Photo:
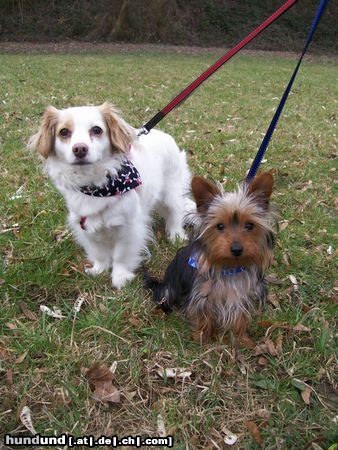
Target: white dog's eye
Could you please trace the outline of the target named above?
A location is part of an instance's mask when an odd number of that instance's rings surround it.
[[[59,132],[59,135],[62,137],[66,138],[70,136],[71,135],[71,131],[70,130],[66,128],[62,128]]]
[[[102,128],[101,128],[98,126],[93,126],[91,130],[92,134],[97,135],[101,135],[103,132]]]

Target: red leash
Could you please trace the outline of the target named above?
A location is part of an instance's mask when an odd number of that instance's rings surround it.
[[[141,128],[138,135],[146,134],[155,126],[172,110],[176,107],[184,100],[198,87],[227,61],[275,21],[285,12],[295,4],[299,0],[288,0],[288,1],[239,43],[218,60],[180,93],[166,106],[154,116],[145,124]]]

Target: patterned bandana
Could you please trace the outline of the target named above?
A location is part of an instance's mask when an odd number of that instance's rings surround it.
[[[230,275],[234,275],[246,271],[245,267],[239,266],[241,267],[229,268],[223,268],[221,272],[221,273],[223,276]],[[189,266],[193,268],[198,269],[197,260],[198,259],[194,256],[190,256],[188,262]]]
[[[80,191],[85,194],[96,197],[103,197],[118,196],[130,191],[143,184],[138,171],[134,166],[131,161],[125,160],[122,164],[117,174],[114,177],[107,173],[107,183],[102,187],[97,186],[93,185],[84,186],[80,187]]]

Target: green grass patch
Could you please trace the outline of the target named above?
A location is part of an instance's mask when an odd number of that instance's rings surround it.
[[[38,157],[24,149],[28,138],[37,129],[41,113],[47,104],[62,107],[111,101],[119,107],[128,122],[139,127],[215,60],[217,55],[193,55],[149,53],[135,51],[108,55],[0,55],[0,183],[0,278],[1,300],[0,336],[0,430],[4,432],[24,431],[17,412],[26,404],[31,410],[35,430],[44,435],[67,433],[79,435],[157,436],[157,416],[162,415],[168,433],[174,435],[175,449],[224,448],[225,428],[238,435],[237,448],[258,449],[257,437],[249,433],[247,421],[256,423],[264,448],[302,449],[313,442],[325,449],[334,443],[334,421],[337,396],[334,378],[337,310],[334,300],[335,206],[334,177],[336,173],[337,64],[333,62],[304,62],[262,167],[275,170],[276,183],[273,200],[280,212],[282,222],[275,254],[275,263],[270,271],[270,301],[252,326],[252,339],[259,343],[268,337],[279,348],[276,356],[270,352],[259,355],[249,348],[233,349],[224,338],[203,347],[193,342],[189,328],[177,313],[166,317],[155,310],[139,276],[118,294],[112,290],[108,273],[92,280],[82,272],[84,256],[65,229],[66,211],[63,200],[43,173]],[[231,189],[244,178],[295,64],[293,59],[259,56],[240,56],[229,63],[160,124],[160,128],[173,135],[180,147],[188,153],[191,170],[198,174],[207,174]],[[113,383],[121,391],[122,403],[112,406],[93,402],[83,370],[97,360],[111,366],[117,360]],[[165,240],[161,224],[156,222],[155,229],[160,239],[150,247],[152,258],[148,264],[153,273],[161,273],[177,249]],[[193,373],[189,379],[162,379],[155,373],[158,367],[185,368]],[[64,318],[56,320],[40,313],[40,304],[61,310]],[[85,295],[86,300],[74,321],[73,304],[79,295]],[[311,392],[308,404],[304,399],[295,379],[305,383]],[[24,313],[22,302],[35,314],[35,321]],[[289,275],[296,277],[298,289],[292,287]]]

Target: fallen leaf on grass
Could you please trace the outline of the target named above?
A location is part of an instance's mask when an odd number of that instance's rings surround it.
[[[44,313],[51,317],[58,319],[59,319],[65,318],[64,314],[63,316],[60,310],[58,309],[51,310],[50,308],[44,305],[40,305],[40,310]]]
[[[34,435],[36,435],[37,434],[34,428],[31,416],[31,412],[29,407],[28,406],[24,406],[20,414],[20,419],[22,423],[25,427],[28,430]]]
[[[16,330],[18,329],[17,325],[9,322],[8,321],[5,325],[10,329],[12,330]]]
[[[164,368],[160,366],[158,366],[155,370],[156,374],[160,376],[161,378],[165,379],[174,378],[178,378],[183,379],[188,378],[192,375],[191,371],[185,368]]]
[[[140,328],[143,324],[143,322],[141,320],[134,316],[133,316],[128,319],[129,323],[135,327],[136,328]]]
[[[69,230],[64,228],[60,229],[58,229],[52,232],[52,236],[53,240],[57,242],[61,242],[71,237],[71,234]]]
[[[312,390],[310,386],[306,383],[301,380],[294,378],[291,380],[291,384],[299,390],[300,390],[301,396],[304,402],[308,405],[310,404],[310,397]]]
[[[10,356],[7,350],[5,349],[0,347],[0,360],[5,361],[9,359],[10,357]]]
[[[304,402],[308,405],[310,404],[310,399],[311,393],[312,391],[310,387],[306,386],[304,390],[302,391],[301,392],[301,396]]]
[[[277,356],[277,351],[275,345],[271,339],[267,338],[265,338],[265,342],[267,346],[269,352],[271,356]]]
[[[253,349],[256,347],[256,343],[249,335],[245,334],[241,336],[240,341],[241,346],[247,349]]]
[[[270,293],[267,298],[268,302],[272,304],[276,309],[281,309],[279,301],[276,295],[271,293]]]
[[[281,220],[283,221],[279,222],[279,231],[282,231],[288,227],[289,223],[289,221],[287,220]]]
[[[275,346],[276,350],[278,356],[282,355],[283,351],[282,345],[283,341],[283,335],[281,334],[277,337]]]
[[[307,332],[311,331],[311,329],[305,326],[300,323],[299,323],[293,327],[292,330],[296,332]]]
[[[162,437],[166,437],[167,435],[165,427],[164,420],[161,414],[158,414],[157,419],[157,426],[158,436]]]
[[[99,307],[100,311],[104,314],[106,314],[108,310],[107,306],[103,303],[99,303]]]
[[[249,431],[251,435],[257,444],[260,445],[262,444],[262,439],[258,428],[254,421],[246,421],[245,424]]]
[[[265,366],[269,364],[269,360],[264,357],[261,356],[258,360],[258,364],[262,366]]]
[[[297,279],[294,275],[289,275],[289,278],[292,284],[292,285],[294,292],[298,292],[299,291],[299,287]]]
[[[6,372],[6,376],[7,384],[12,385],[13,385],[13,371],[10,369],[9,368]]]
[[[238,436],[233,433],[229,430],[223,426],[222,431],[225,435],[224,440],[225,444],[229,445],[229,446],[233,445],[237,442],[238,438]]]
[[[28,353],[28,349],[27,351],[23,353],[14,361],[16,365],[17,364],[21,364],[24,360],[26,357]]]
[[[259,409],[255,412],[257,416],[267,420],[271,418],[271,414],[267,409],[263,408],[262,408],[260,409]]]
[[[109,368],[104,364],[96,364],[98,363],[92,365],[90,369],[86,373],[86,378],[88,379],[90,388],[92,391],[92,398],[96,401],[112,403],[120,403],[120,392],[112,383],[113,375]]]
[[[79,313],[82,305],[86,299],[86,297],[82,295],[81,295],[75,300],[74,304],[73,309],[75,313],[75,314]]]
[[[28,307],[26,303],[22,301],[18,303],[22,311],[26,318],[31,319],[29,320],[36,321],[37,319],[37,317],[35,313],[28,309]]]

